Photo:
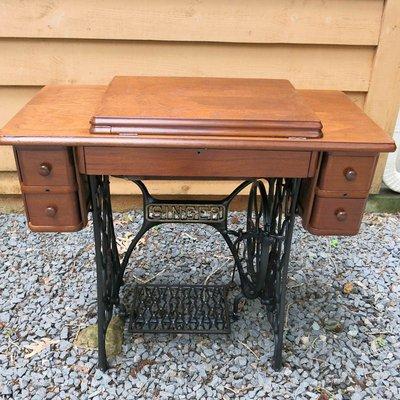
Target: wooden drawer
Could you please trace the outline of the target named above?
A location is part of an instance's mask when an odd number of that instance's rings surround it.
[[[82,228],[84,224],[82,220],[77,192],[69,192],[65,191],[65,193],[23,193],[29,227],[32,231],[43,232],[63,232],[76,231]]]
[[[310,222],[307,228],[311,233],[318,235],[353,235],[358,233],[360,226],[365,206],[366,199],[351,199],[320,197],[316,197],[313,206]]]
[[[333,153],[328,153],[323,156],[319,178],[318,187],[323,190],[350,192],[368,192],[373,178],[377,158],[375,155],[365,156],[342,155]]]
[[[48,185],[57,186],[71,186],[76,184],[74,165],[71,150],[66,147],[46,147],[24,146],[16,148],[16,158],[21,180],[24,185],[44,186]]]
[[[315,163],[311,157],[312,153],[305,151],[280,151],[246,150],[242,151],[218,149],[186,149],[152,148],[108,147],[84,147],[83,152],[80,156],[80,172],[88,174],[129,175],[144,178],[148,177],[163,178],[249,178],[270,177],[307,177],[315,173]]]

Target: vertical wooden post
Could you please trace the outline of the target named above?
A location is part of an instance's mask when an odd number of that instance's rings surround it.
[[[374,61],[369,90],[366,99],[364,110],[374,121],[390,134],[393,134],[399,108],[400,100],[400,3],[400,0],[386,0],[384,10],[379,41]],[[387,156],[383,155],[379,160],[375,176],[372,184],[371,191],[373,194],[379,192]]]

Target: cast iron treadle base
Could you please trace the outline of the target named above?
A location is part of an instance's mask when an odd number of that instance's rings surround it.
[[[280,370],[283,364],[282,354],[286,311],[285,302],[289,257],[301,178],[267,178],[268,186],[261,180],[249,180],[242,183],[227,197],[218,201],[198,200],[165,200],[153,198],[143,183],[132,177],[125,177],[138,185],[143,195],[143,224],[130,243],[121,261],[114,229],[108,176],[89,176],[96,256],[97,281],[99,368],[104,371],[108,369],[105,341],[107,328],[113,315],[114,308],[124,309],[120,301],[120,289],[124,282],[123,277],[131,255],[142,236],[153,227],[166,223],[206,224],[213,227],[222,235],[233,257],[232,282],[237,271],[240,279],[241,295],[247,299],[259,299],[266,307],[266,312],[274,334],[273,369]],[[230,333],[230,316],[227,303],[227,286],[175,285],[139,285],[135,290],[135,301],[130,326],[132,332],[173,333]],[[250,186],[246,223],[242,227],[230,229],[228,225],[228,210],[231,202],[246,186]],[[236,316],[242,298],[238,297],[234,304],[232,316]]]
[[[230,313],[227,299],[228,285],[178,285],[149,284],[145,285],[135,285],[133,295],[133,303],[130,312],[129,330],[133,333],[201,333],[224,334],[230,333]]]

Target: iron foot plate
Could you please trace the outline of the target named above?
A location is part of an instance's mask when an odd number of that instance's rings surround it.
[[[137,284],[133,290],[133,303],[130,311],[129,328],[132,333],[198,333],[227,334],[231,332],[229,306],[227,296],[229,285],[177,285],[151,284],[141,285]]]

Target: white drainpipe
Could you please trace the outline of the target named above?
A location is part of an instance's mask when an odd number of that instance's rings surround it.
[[[392,190],[396,192],[400,193],[400,114],[399,116],[395,132],[393,137],[395,141],[397,146],[397,150],[393,153],[389,153],[388,158],[383,177],[383,182]]]

